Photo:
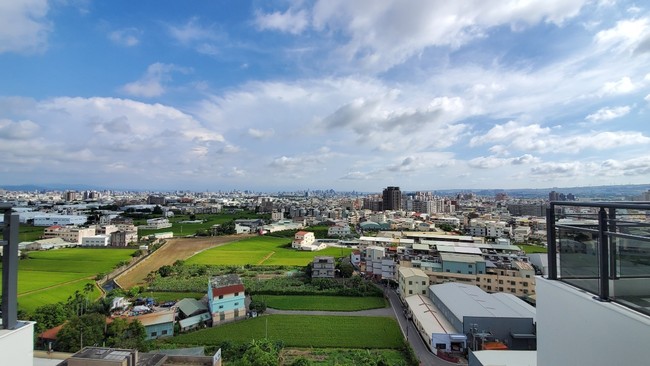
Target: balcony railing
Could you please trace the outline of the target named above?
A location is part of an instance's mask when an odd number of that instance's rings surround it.
[[[547,214],[549,279],[563,281],[593,294],[598,301],[614,301],[650,316],[650,202],[551,202]]]

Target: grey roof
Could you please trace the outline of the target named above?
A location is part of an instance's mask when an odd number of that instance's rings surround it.
[[[434,295],[453,313],[456,318],[462,321],[465,316],[508,318],[534,318],[535,313],[534,309],[528,309],[524,305],[518,306],[518,302],[524,302],[513,296],[513,298],[507,297],[501,295],[489,294],[476,286],[457,283],[444,283],[446,284],[433,285],[429,287],[430,293]]]
[[[167,349],[163,349],[152,351],[152,353],[156,353],[168,355],[172,355],[195,356],[205,356],[205,347],[193,347],[191,348],[187,348]]]
[[[228,286],[242,284],[242,282],[239,276],[235,274],[228,274],[226,275],[218,276],[211,278],[210,282],[211,280],[212,287],[218,288]]]
[[[197,300],[193,298],[185,298],[176,303],[178,310],[182,312],[186,316],[190,316],[196,313],[208,310],[207,306]]]
[[[483,256],[478,255],[468,254],[448,253],[444,252],[439,254],[443,262],[448,261],[468,263],[475,263],[484,262]]]

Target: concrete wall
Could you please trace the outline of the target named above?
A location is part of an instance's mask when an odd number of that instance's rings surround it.
[[[34,322],[19,322],[25,324],[18,329],[12,330],[0,329],[0,364],[5,365],[33,365],[34,328]]]
[[[593,295],[561,282],[538,278],[537,283],[538,355],[537,365],[546,365],[604,366],[613,365],[647,365],[650,358],[650,349],[648,341],[650,337],[650,317],[646,316],[614,303],[602,302],[592,299]]]

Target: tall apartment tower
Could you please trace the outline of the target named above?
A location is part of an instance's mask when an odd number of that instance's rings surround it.
[[[401,210],[401,192],[399,187],[388,187],[383,190],[383,210]]]

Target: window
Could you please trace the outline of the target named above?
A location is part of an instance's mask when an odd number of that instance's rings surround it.
[[[492,290],[491,286],[487,286],[487,290],[490,291]]]
[[[423,295],[426,294],[426,290],[422,290],[422,293]]]
[[[412,290],[409,290],[409,294],[412,294]]]
[[[522,282],[522,284],[524,287],[528,287],[528,282]]]
[[[167,335],[168,333],[168,331],[166,330],[162,330],[161,334],[163,335]]]
[[[499,280],[499,284],[503,284],[503,280]]]
[[[516,289],[514,288],[512,288],[511,291],[511,293],[516,293]]]
[[[460,270],[456,270],[458,271],[456,272],[460,274],[462,272]]]
[[[239,292],[237,292],[233,295],[235,296],[239,296]]]
[[[225,312],[220,312],[220,321],[226,320],[225,319]]]
[[[468,264],[468,268],[473,268],[473,265],[472,264]]]
[[[235,307],[236,306],[240,304],[237,302],[234,303]]]
[[[422,281],[422,285],[426,285],[426,281]]]
[[[219,299],[223,299],[223,295],[221,295],[220,294]]]
[[[151,335],[151,337],[156,337],[157,336],[157,332],[152,332]]]
[[[409,281],[409,285],[412,285],[412,281]]]
[[[223,305],[221,305],[220,304],[219,309],[223,309]]]
[[[450,270],[448,269],[446,269],[446,272],[450,272]]]

